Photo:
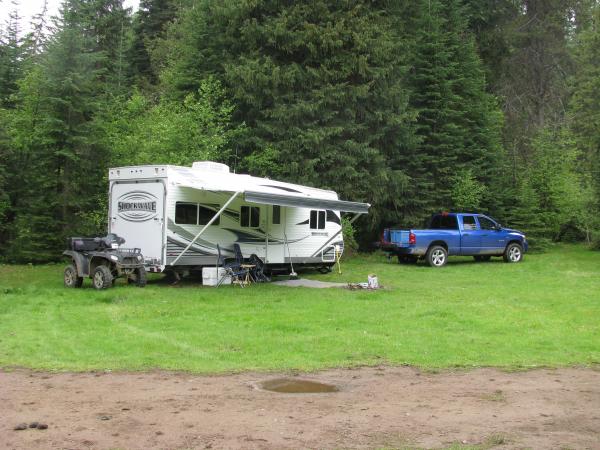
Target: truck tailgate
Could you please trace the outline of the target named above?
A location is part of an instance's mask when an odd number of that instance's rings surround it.
[[[396,230],[390,229],[390,237],[389,241],[394,244],[398,246],[409,246],[409,238],[410,230]]]

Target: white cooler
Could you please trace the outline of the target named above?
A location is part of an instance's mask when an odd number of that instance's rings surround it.
[[[224,268],[220,267],[218,268],[218,272],[216,267],[203,267],[202,272],[202,284],[208,286],[217,286],[220,279],[224,276],[226,272]],[[231,277],[227,275],[223,280],[221,284],[231,284],[232,282]]]

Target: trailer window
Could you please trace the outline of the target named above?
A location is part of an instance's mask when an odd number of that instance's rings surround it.
[[[477,227],[474,216],[463,216],[463,230],[475,230],[478,228]]]
[[[175,210],[175,224],[191,224],[196,225],[198,218],[198,205],[194,203],[177,202]]]
[[[201,225],[206,225],[214,216],[220,209],[220,205],[214,205],[199,205],[198,224]],[[215,221],[210,224],[216,226],[220,225],[220,216],[215,219]]]
[[[310,215],[310,228],[313,229],[324,229],[325,227],[325,223],[326,215],[325,211],[323,211],[311,210]]]
[[[279,205],[273,205],[272,210],[272,224],[280,224],[281,208]]]
[[[240,221],[240,225],[243,227],[258,228],[260,221],[260,211],[259,207],[242,206],[241,208]]]

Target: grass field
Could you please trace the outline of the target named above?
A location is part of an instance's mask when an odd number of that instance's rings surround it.
[[[379,254],[356,257],[343,263],[343,274],[305,274],[311,278],[335,281],[366,281],[367,273],[376,273],[386,289],[374,292],[327,289],[292,288],[270,285],[255,285],[243,290],[238,287],[208,288],[196,283],[183,283],[175,288],[156,281],[141,289],[118,283],[115,288],[97,293],[86,279],[81,290],[69,290],[62,286],[62,265],[28,266],[0,266],[0,367],[20,366],[56,370],[137,370],[159,368],[208,373],[247,370],[310,370],[332,367],[379,364],[408,364],[428,368],[491,366],[517,368],[540,366],[589,365],[600,364],[600,254],[578,246],[559,246],[543,254],[528,255],[522,264],[505,264],[498,259],[488,263],[476,263],[470,258],[453,258],[447,267],[437,270],[421,265],[401,266]]]

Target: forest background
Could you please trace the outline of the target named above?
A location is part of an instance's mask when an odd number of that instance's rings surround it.
[[[27,34],[16,9],[0,30],[0,260],[11,262],[42,262],[58,258],[66,236],[103,234],[106,230],[107,168],[135,164],[189,164],[208,159],[222,162],[241,172],[336,190],[343,199],[371,202],[371,213],[359,222],[357,233],[364,246],[373,241],[384,225],[419,226],[433,212],[443,210],[475,210],[489,213],[502,223],[525,231],[535,248],[552,241],[585,241],[598,248],[600,240],[600,4],[597,0],[323,0],[301,1],[247,0],[142,0],[136,13],[124,7],[122,0],[65,0],[57,17],[35,16]],[[1,8],[16,8],[3,1]]]

